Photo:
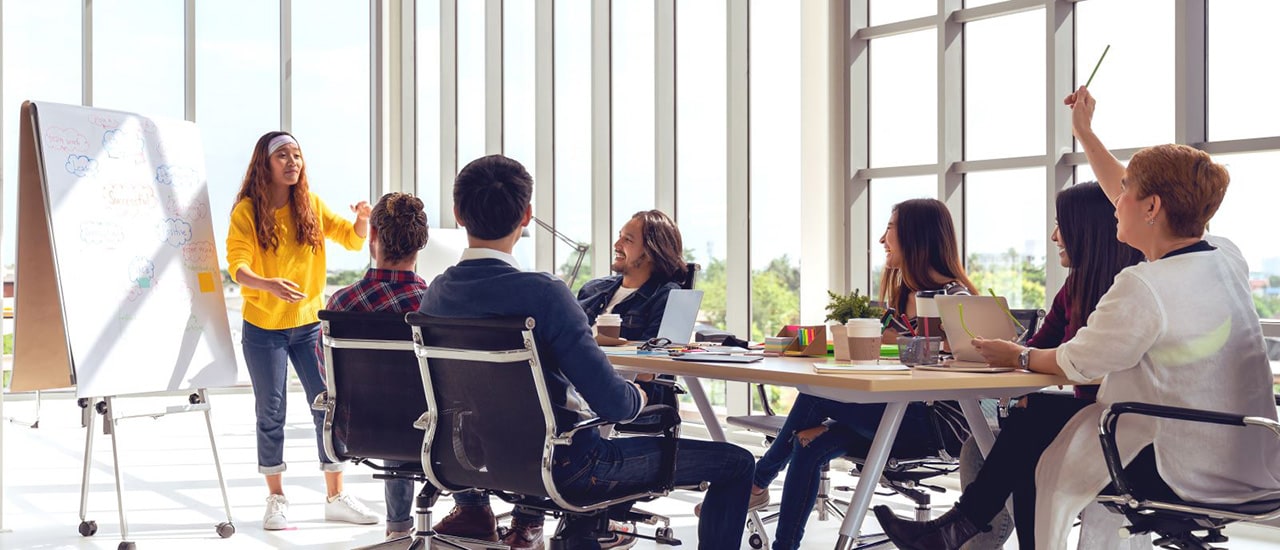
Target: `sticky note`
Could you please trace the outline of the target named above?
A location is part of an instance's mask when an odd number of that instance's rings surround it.
[[[202,293],[214,292],[215,288],[213,276],[212,272],[200,272],[196,275],[198,276],[199,288]]]

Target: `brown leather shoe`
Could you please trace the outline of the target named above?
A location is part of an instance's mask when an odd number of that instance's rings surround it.
[[[495,516],[489,506],[455,506],[446,517],[432,527],[434,531],[440,534],[494,542],[498,541]]]
[[[901,550],[958,550],[967,541],[982,531],[954,507],[939,518],[925,522],[911,521],[899,518],[886,506],[880,505],[873,510],[886,536]]]
[[[513,550],[544,550],[543,535],[543,524],[540,522],[534,523],[518,516],[513,519],[511,527],[501,541]]]

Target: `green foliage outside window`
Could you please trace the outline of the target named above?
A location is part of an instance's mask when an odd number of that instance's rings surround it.
[[[1045,308],[1045,269],[1043,265],[1033,264],[1029,258],[1020,255],[1013,248],[1000,255],[970,254],[967,267],[967,273],[982,295],[992,288],[997,295],[1006,297],[1010,308],[1020,309]]]

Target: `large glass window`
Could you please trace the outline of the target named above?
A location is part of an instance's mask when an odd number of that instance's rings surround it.
[[[655,167],[655,12],[653,2],[613,2],[611,17],[612,116],[611,173],[612,227],[617,231],[637,211],[652,209],[654,205]]]
[[[872,113],[870,133],[870,158],[872,166],[916,165],[934,163],[937,159],[937,30],[921,31],[877,39],[870,44],[870,109]]]
[[[750,117],[751,181],[751,256],[752,260],[751,339],[757,341],[777,333],[784,325],[799,323],[800,286],[799,281],[800,259],[796,236],[800,227],[800,130],[800,5],[789,0],[753,0],[750,4],[750,52]]]
[[[292,132],[299,140],[306,162],[306,171],[310,187],[335,213],[354,219],[350,206],[362,200],[371,200],[370,165],[370,127],[369,6],[358,3],[332,1],[328,2],[296,2],[292,8]],[[367,248],[349,252],[333,242],[328,242],[326,252],[331,286],[341,286],[357,280],[370,262]]]
[[[591,3],[568,0],[557,0],[554,7],[555,121],[555,224],[558,230],[572,238],[584,242],[589,241],[591,233],[591,153],[592,149],[591,106]],[[557,241],[555,259],[558,275],[568,276],[578,253],[566,244]],[[571,285],[575,292],[592,275],[589,252],[576,279]],[[610,246],[612,243],[591,243],[595,246]]]
[[[1169,142],[1174,139],[1174,3],[1163,0],[1127,0],[1102,2],[1080,2],[1076,4],[1076,87],[1085,84],[1102,54],[1107,51],[1105,59],[1099,68],[1089,89],[1098,101],[1093,127],[1108,148],[1136,147]]]
[[[964,44],[965,66],[965,159],[982,159],[1043,154],[1045,146],[1045,111],[1044,90],[1045,64],[1044,13],[1043,9],[966,23]]]
[[[966,174],[965,192],[966,214],[966,271],[981,293],[987,293],[989,289],[1006,298],[1010,308],[1045,308],[1045,260],[1047,239],[1045,213],[1045,171],[1042,167],[1025,169],[972,173]]]
[[[1222,140],[1280,135],[1280,106],[1274,99],[1274,91],[1280,88],[1280,72],[1266,68],[1254,60],[1272,60],[1280,58],[1280,35],[1274,31],[1274,22],[1280,19],[1280,3],[1273,0],[1211,0],[1208,4],[1208,136],[1210,140]]]
[[[486,48],[485,1],[463,1],[457,3],[456,63],[457,71],[457,161],[459,170],[471,161],[486,154]]]
[[[415,113],[417,117],[416,145],[417,149],[416,166],[417,195],[423,200],[430,227],[438,227],[440,218],[440,190],[442,183],[440,177],[441,154],[440,147],[440,9],[437,0],[419,0],[415,9],[416,21],[415,59],[416,65],[416,98]]]
[[[1231,182],[1223,203],[1209,224],[1209,233],[1229,238],[1240,250],[1248,263],[1250,271],[1250,284],[1259,316],[1265,319],[1280,320],[1280,250],[1275,245],[1274,232],[1265,229],[1273,218],[1276,204],[1280,204],[1280,186],[1274,185],[1276,168],[1280,163],[1280,152],[1261,152],[1257,153],[1217,156],[1215,160],[1226,165],[1230,174]]]
[[[224,252],[230,212],[246,171],[256,141],[263,133],[280,129],[279,74],[279,11],[277,5],[250,0],[197,3],[196,62],[197,101],[196,122],[200,125],[205,151],[211,216],[217,247]]]
[[[884,272],[886,260],[884,249],[879,241],[886,229],[894,208],[900,202],[915,198],[937,198],[937,178],[933,176],[915,176],[911,177],[889,178],[870,181],[869,195],[870,199],[870,222],[869,241],[865,244],[871,252],[871,297],[878,300],[882,289],[881,278]]]
[[[22,102],[30,100],[74,104],[81,104],[81,35],[79,26],[65,23],[81,19],[81,2],[74,0],[53,0],[44,2],[6,2],[0,5],[3,30],[3,90],[3,145],[4,210],[3,239],[0,246],[5,274],[12,273],[15,255],[17,208],[19,124],[27,123],[20,116]]]
[[[93,3],[93,105],[97,107],[136,112],[146,115],[180,119],[184,118],[184,3],[162,0],[101,0]]]
[[[870,0],[870,6],[869,21],[871,25],[877,25],[889,23],[932,15],[936,13],[938,4],[936,0]]]
[[[702,265],[703,271],[697,287],[704,290],[703,320],[719,328],[725,328],[725,291],[727,276],[725,271],[727,162],[726,45],[726,6],[722,3],[693,0],[677,0],[677,79],[676,101],[677,115],[677,218],[687,255]]]

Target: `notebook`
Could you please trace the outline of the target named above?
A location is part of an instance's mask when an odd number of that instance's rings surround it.
[[[946,370],[968,372],[1008,372],[1016,369],[1010,367],[993,367],[987,364],[984,358],[970,343],[973,338],[1016,340],[1016,327],[1007,312],[1006,298],[989,296],[939,295],[933,298],[942,320],[947,341],[954,359],[941,365],[918,367],[930,370]]]
[[[692,337],[695,323],[700,307],[703,295],[703,290],[674,289],[669,291],[665,308],[657,336],[659,338],[665,338],[674,344],[684,345],[689,343]]]
[[[813,365],[815,372],[820,373],[838,374],[845,373],[874,374],[910,374],[910,368],[904,365],[898,364],[863,364],[814,362]]]
[[[702,353],[688,353],[671,357],[671,359],[680,361],[703,362],[746,363],[756,362],[762,360],[764,356],[758,355],[732,354]]]

